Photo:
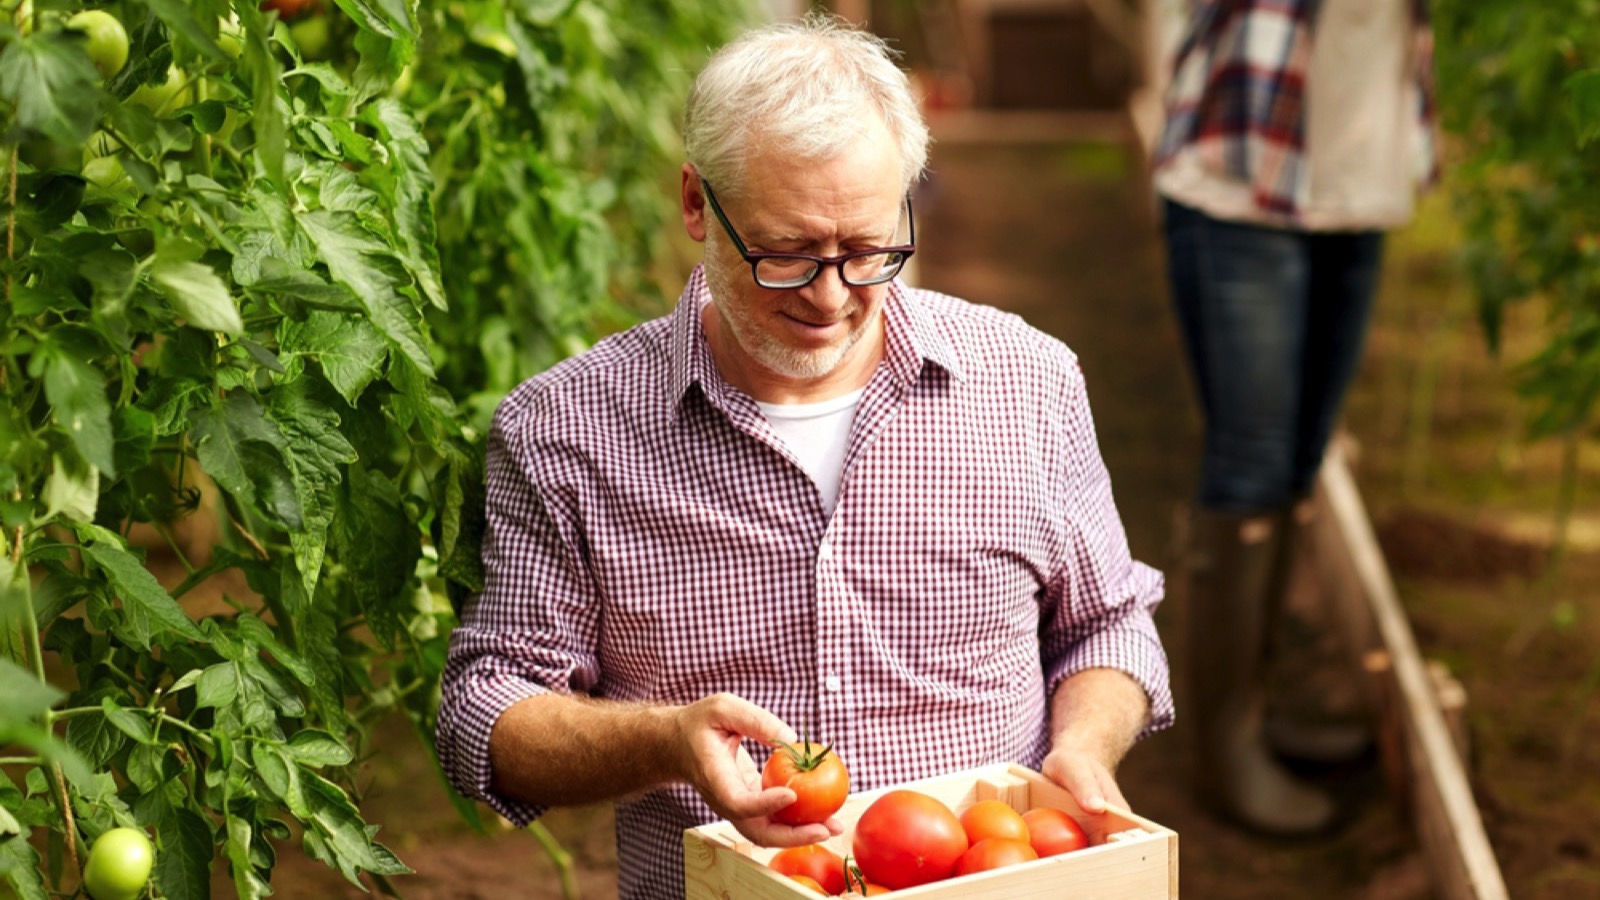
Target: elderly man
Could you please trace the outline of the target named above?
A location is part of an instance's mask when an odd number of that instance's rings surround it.
[[[724,817],[759,845],[790,846],[826,839],[841,823],[785,826],[771,816],[796,798],[788,787],[761,789],[755,764],[799,726],[834,743],[858,791],[1003,760],[1035,766],[1068,789],[1090,814],[1125,803],[1112,772],[1133,741],[1172,720],[1166,659],[1150,614],[1161,598],[1161,576],[1131,558],[1096,441],[1078,361],[1067,348],[1008,314],[906,286],[895,279],[916,245],[909,190],[926,163],[928,137],[906,79],[879,40],[823,17],[751,32],[718,52],[697,80],[687,108],[681,203],[684,226],[707,249],[672,314],[613,337],[520,386],[499,407],[488,450],[487,588],[466,608],[445,676],[437,742],[456,786],[523,824],[550,807],[615,799],[622,897],[682,897],[681,830]]]

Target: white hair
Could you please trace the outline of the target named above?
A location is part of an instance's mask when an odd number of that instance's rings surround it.
[[[879,116],[898,147],[904,189],[920,177],[927,163],[929,134],[905,73],[894,63],[893,52],[883,40],[826,13],[810,13],[800,21],[770,25],[747,32],[715,53],[694,83],[685,111],[684,144],[687,158],[719,194],[736,195],[743,189],[744,167],[750,156],[760,152],[775,152],[816,161],[831,160],[872,130],[872,114]]]

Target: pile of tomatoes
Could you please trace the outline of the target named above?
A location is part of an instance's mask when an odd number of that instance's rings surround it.
[[[821,844],[782,849],[767,863],[773,870],[821,894],[840,895],[849,892],[871,896],[1078,850],[1089,845],[1087,836],[1077,821],[1063,810],[1041,807],[1020,813],[1000,800],[977,801],[958,816],[939,799],[916,791],[901,789],[887,792],[867,807],[855,825],[850,856],[842,857]],[[763,786],[786,785],[795,790],[799,799],[774,817],[789,824],[822,822],[839,810],[848,794],[848,776],[837,755],[808,741],[778,748],[763,771]]]

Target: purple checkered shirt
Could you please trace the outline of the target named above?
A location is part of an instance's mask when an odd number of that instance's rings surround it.
[[[1173,713],[1166,658],[1150,614],[1162,597],[1162,576],[1131,557],[1097,444],[1081,371],[1071,350],[1010,314],[894,283],[885,304],[887,348],[855,414],[837,507],[825,510],[816,489],[751,399],[718,376],[700,322],[709,291],[697,268],[673,313],[610,338],[518,387],[499,407],[488,446],[486,588],[462,613],[444,678],[436,744],[455,786],[522,825],[544,812],[491,791],[488,740],[497,717],[518,700],[547,691],[683,705],[716,692],[732,692],[835,742],[858,791],[1005,760],[1037,767],[1048,745],[1048,697],[1060,678],[1089,667],[1112,667],[1132,674],[1153,701],[1147,733],[1170,724]],[[682,830],[716,818],[688,785],[668,785],[616,804],[621,897],[682,897]],[[758,766],[768,750],[750,742]]]
[[[1314,25],[1322,0],[1189,0],[1188,28],[1176,52],[1172,77],[1165,100],[1166,120],[1154,159],[1158,169],[1187,145],[1195,145],[1210,169],[1252,186],[1258,209],[1295,223],[1310,194],[1310,171],[1306,161],[1305,76],[1310,64]],[[1432,71],[1433,47],[1428,0],[1402,0],[1410,5],[1413,21],[1412,76],[1418,84],[1418,118],[1429,141],[1429,183],[1437,177],[1437,158],[1431,141],[1435,130]]]

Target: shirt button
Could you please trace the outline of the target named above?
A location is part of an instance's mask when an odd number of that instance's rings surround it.
[[[824,679],[824,685],[827,691],[837,693],[842,688],[842,682],[838,675],[830,672]]]
[[[821,560],[830,560],[833,555],[833,549],[830,542],[825,539],[819,544],[818,555]]]

